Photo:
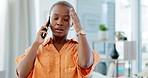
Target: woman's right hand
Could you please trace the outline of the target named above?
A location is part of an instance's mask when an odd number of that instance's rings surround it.
[[[48,34],[47,31],[49,28],[47,27],[50,27],[46,25],[48,25],[48,22],[46,22],[46,24],[42,26],[41,27],[39,31],[37,33],[37,37],[35,41],[36,42],[40,45],[41,44],[45,41],[43,40],[46,39],[41,36],[44,34],[46,34],[46,36],[45,36],[46,38],[47,34]]]
[[[43,39],[41,35],[44,33],[45,35],[46,33],[46,36],[45,37],[47,36],[47,30],[50,28],[48,28],[49,26],[48,21],[46,24],[41,27],[37,33],[37,36],[35,41],[32,45],[30,49],[29,47],[29,50],[26,52],[28,52],[22,60],[21,60],[16,69],[16,72],[19,78],[27,78],[31,71],[34,67],[35,60],[39,46],[43,43],[45,38]]]

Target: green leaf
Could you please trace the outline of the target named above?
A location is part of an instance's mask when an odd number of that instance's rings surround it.
[[[104,24],[100,24],[99,29],[102,31],[107,31],[108,29]]]

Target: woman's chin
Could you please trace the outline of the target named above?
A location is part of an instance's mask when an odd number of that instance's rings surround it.
[[[54,34],[55,37],[63,37],[67,35],[61,34]]]

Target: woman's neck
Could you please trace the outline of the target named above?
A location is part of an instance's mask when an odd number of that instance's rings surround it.
[[[54,36],[53,34],[52,40],[54,44],[63,44],[67,42],[68,40],[66,36],[60,37]]]

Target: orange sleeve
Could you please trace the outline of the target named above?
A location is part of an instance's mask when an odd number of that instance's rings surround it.
[[[29,48],[27,49],[26,49],[24,53],[18,57],[16,59],[16,64],[17,64],[25,57],[23,56],[27,56],[26,55],[29,51],[30,48]],[[33,69],[28,76],[27,78],[32,78]]]
[[[27,49],[26,49],[24,53],[18,57],[17,57],[15,61],[16,61],[16,64],[18,64],[28,52],[30,48],[29,48]]]
[[[87,77],[93,70],[99,61],[100,57],[99,56],[96,52],[93,52],[94,60],[93,64],[92,65],[92,66],[87,69],[83,69],[78,66],[77,68],[79,73],[82,77]]]

